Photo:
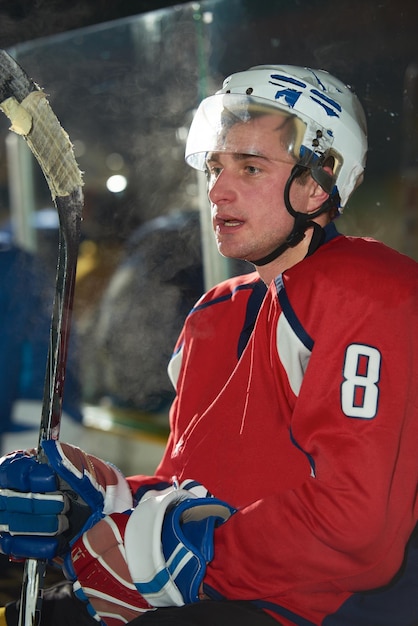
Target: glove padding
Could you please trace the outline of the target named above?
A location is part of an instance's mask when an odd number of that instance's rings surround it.
[[[132,507],[132,497],[128,484],[120,472],[113,466],[83,452],[80,448],[52,440],[41,443],[47,462],[39,462],[33,452],[19,451],[0,458],[0,551],[14,558],[31,558],[50,559],[66,553],[71,545],[86,529],[91,527],[107,513],[126,511]]]
[[[105,517],[82,535],[73,545],[70,553],[65,559],[63,568],[66,577],[74,582],[73,588],[76,596],[85,603],[88,611],[96,620],[100,619],[108,626],[121,626],[131,621],[142,613],[153,608],[148,603],[138,592],[133,582],[127,565],[124,544],[124,537],[126,525],[129,518],[129,513],[118,513]]]
[[[145,611],[162,606],[179,606],[199,600],[199,588],[205,574],[207,564],[213,557],[213,534],[216,527],[226,521],[234,511],[228,504],[211,497],[199,497],[207,491],[198,483],[187,481],[178,489],[171,487],[162,491],[149,489],[132,512],[107,516],[86,532],[73,544],[71,552],[66,558],[64,569],[67,577],[74,581],[74,590],[77,596],[87,604],[88,611],[97,619],[101,619],[109,626],[122,626]]]

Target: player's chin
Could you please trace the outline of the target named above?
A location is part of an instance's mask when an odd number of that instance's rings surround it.
[[[241,260],[245,259],[247,254],[251,254],[250,246],[238,241],[237,237],[227,236],[217,236],[216,241],[218,251],[223,257],[234,259]]]
[[[222,244],[218,242],[217,245],[218,251],[220,255],[226,258],[240,260],[246,260],[246,251],[240,249],[235,246],[228,245]]]

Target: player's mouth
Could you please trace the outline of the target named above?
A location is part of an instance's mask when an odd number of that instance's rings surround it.
[[[226,229],[230,229],[237,228],[243,225],[245,221],[232,217],[225,217],[217,216],[214,221],[215,227],[218,232]]]
[[[223,220],[223,225],[227,227],[233,227],[241,225],[243,222],[238,221],[240,220]]]

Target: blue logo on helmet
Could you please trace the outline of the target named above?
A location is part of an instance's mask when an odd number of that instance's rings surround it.
[[[269,82],[282,88],[276,92],[275,99],[279,100],[283,98],[287,106],[294,108],[297,102],[304,91],[308,91],[311,100],[323,108],[329,117],[338,117],[342,110],[340,104],[316,89],[310,88],[308,90],[306,83],[284,75],[273,74]],[[317,82],[321,85],[320,81]]]

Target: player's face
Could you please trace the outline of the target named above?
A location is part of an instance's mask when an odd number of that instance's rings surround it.
[[[209,153],[206,160],[208,181],[208,194],[211,205],[213,226],[219,251],[223,256],[251,261],[261,258],[269,253],[284,241],[292,229],[293,221],[284,204],[284,188],[294,164],[284,146],[280,141],[280,117],[276,115],[266,115],[244,123],[238,123],[232,126],[228,132],[223,150]],[[292,185],[291,202],[296,210],[304,211],[303,185]],[[247,153],[251,145],[251,154]]]

